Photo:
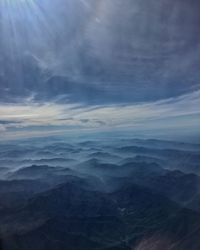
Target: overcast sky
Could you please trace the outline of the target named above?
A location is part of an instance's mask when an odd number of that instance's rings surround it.
[[[147,131],[152,130],[152,137],[157,130],[169,133],[179,130],[186,133],[198,134],[200,123],[200,6],[199,0],[78,0],[0,0],[0,137],[4,138],[36,135],[62,133],[89,130],[100,132],[112,129],[128,131]]]

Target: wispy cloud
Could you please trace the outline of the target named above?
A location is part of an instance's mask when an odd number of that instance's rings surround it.
[[[0,124],[0,133],[5,135],[5,130],[7,135],[15,130],[20,131],[37,128],[37,132],[33,133],[40,133],[40,130],[45,127],[50,134],[56,131],[63,131],[81,129],[91,129],[99,131],[114,128],[139,128],[144,130],[153,127],[166,129],[174,126],[183,128],[200,125],[200,90],[189,94],[180,96],[176,98],[172,98],[160,101],[131,105],[117,105],[95,106],[86,106],[75,104],[68,104],[46,103],[40,104],[31,102],[32,101],[16,105],[10,104],[0,104],[0,117],[2,122]]]
[[[198,34],[200,15],[199,9],[200,5],[199,1],[187,1],[183,4],[179,1],[160,1],[158,5],[153,1],[149,4],[145,4],[146,1],[117,1],[117,5],[114,1],[84,0],[59,0],[59,5],[56,1],[20,0],[0,0],[0,7],[1,24],[0,31],[1,35],[0,48],[0,99],[5,102],[14,101],[35,92],[37,99],[41,101],[49,101],[58,97],[63,93],[72,102],[83,102],[89,104],[108,104],[141,101],[153,101],[179,95],[193,90],[199,83],[200,73],[199,69],[200,57],[199,35]],[[185,23],[182,25],[183,17]]]

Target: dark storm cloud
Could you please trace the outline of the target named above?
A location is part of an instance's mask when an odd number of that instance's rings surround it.
[[[37,0],[29,2],[13,3],[1,4],[0,13],[0,97],[2,102],[9,102],[18,101],[20,97],[32,96],[38,101],[56,100],[60,102],[83,102],[89,104],[122,103],[142,101],[153,101],[179,95],[198,88],[200,75],[199,67],[200,63],[200,2],[196,0],[191,1],[181,0],[102,0],[74,0],[42,1]]]

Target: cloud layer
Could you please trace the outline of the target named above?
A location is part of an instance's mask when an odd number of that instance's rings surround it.
[[[23,103],[15,105],[3,104],[0,105],[0,129],[2,136],[14,130],[19,131],[37,131],[46,129],[53,134],[58,132],[59,130],[68,132],[69,131],[83,130],[104,131],[112,129],[121,129],[125,131],[128,129],[134,129],[144,131],[150,129],[162,129],[166,130],[171,127],[176,129],[179,128],[184,128],[197,129],[200,123],[200,113],[199,109],[200,103],[200,90],[192,93],[180,96],[176,98],[172,98],[161,101],[130,105],[114,105],[86,106],[75,104],[64,104],[48,103],[38,104],[27,101]]]
[[[24,0],[18,1],[2,0],[0,4],[0,120],[0,134],[5,137],[10,133],[42,133],[51,129],[50,133],[69,130],[90,130],[127,129],[131,128],[140,129],[153,129],[172,127],[184,127],[190,129],[197,126],[199,114],[198,109],[199,105],[200,53],[200,38],[199,34],[200,16],[200,2],[196,0],[191,1],[183,0],[161,0],[157,2],[150,0],[61,0],[54,1],[46,0]]]

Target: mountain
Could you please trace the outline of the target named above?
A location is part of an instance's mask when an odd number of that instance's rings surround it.
[[[12,180],[24,180],[22,179],[35,180],[35,179],[42,180],[47,182],[51,181],[55,181],[55,182],[63,179],[68,176],[76,176],[77,174],[72,170],[68,168],[62,167],[54,167],[46,165],[32,165],[30,166],[21,168],[12,172],[9,172],[7,175],[7,179]]]
[[[200,177],[198,173],[198,163],[199,151],[190,145],[175,143],[174,147],[166,148],[173,142],[155,141],[144,141],[144,145],[139,146],[143,141],[129,140],[104,141],[100,142],[96,141],[62,143],[55,142],[51,144],[39,143],[34,142],[31,152],[28,142],[20,147],[20,153],[24,150],[24,156],[19,155],[16,159],[8,157],[8,152],[15,152],[16,146],[0,146],[0,162],[2,168],[0,184],[0,240],[3,250],[25,250],[29,249],[46,250],[61,250],[65,249],[74,250],[134,250],[170,250],[196,250],[200,249],[200,193]],[[196,164],[197,168],[189,169]],[[72,161],[67,159],[76,159]]]
[[[130,139],[129,142],[129,144],[133,145],[138,146],[160,149],[173,149],[177,150],[194,151],[199,151],[200,149],[200,144],[188,143],[182,142],[178,142],[166,140],[150,139],[143,140],[141,139]]]
[[[108,194],[103,193],[81,188],[75,184],[66,183],[53,189],[35,196],[24,206],[11,216],[6,217],[7,225],[3,227],[8,229],[2,233],[3,237],[3,243],[6,250],[25,249],[31,244],[31,246],[42,250],[51,249],[62,249],[67,246],[67,249],[78,250],[84,247],[88,249],[134,249],[144,238],[153,237],[159,234],[163,237],[170,237],[172,249],[181,250],[186,250],[185,245],[191,244],[190,232],[186,228],[194,228],[196,237],[195,245],[200,248],[200,242],[196,241],[200,234],[199,226],[200,220],[200,215],[189,210],[180,208],[177,204],[172,202],[163,196],[158,194],[153,193],[147,189],[134,185],[127,188],[123,188],[115,192]],[[173,248],[173,245],[179,244],[180,234],[185,240],[183,248]],[[15,218],[15,223],[13,226],[13,218]]]
[[[88,158],[91,159],[91,158],[94,159],[94,158],[105,161],[110,162],[118,162],[121,158],[117,155],[116,155],[106,152],[97,151],[97,152],[92,153],[88,155]]]
[[[164,163],[162,163],[163,167],[171,169],[176,169],[189,173],[195,173],[200,174],[200,165],[197,163],[200,162],[200,155],[199,151],[188,151],[173,149],[161,149],[145,147],[131,146],[126,146],[122,147],[118,147],[113,150],[121,156],[128,157],[135,157],[138,155],[142,155],[146,157],[152,157],[157,158]]]
[[[163,195],[185,207],[187,207],[195,210],[200,211],[199,209],[198,202],[200,205],[200,176],[193,174],[187,174],[182,172],[178,170],[170,171],[162,168],[158,165],[151,164],[149,165],[141,162],[139,166],[133,162],[128,164],[123,165],[124,169],[127,165],[130,170],[128,176],[111,177],[109,180],[113,187],[117,188],[122,187],[128,187],[133,184],[136,184],[142,187],[146,187],[156,193]]]

